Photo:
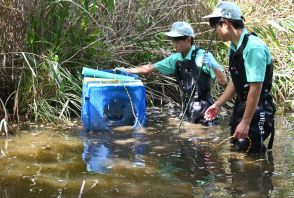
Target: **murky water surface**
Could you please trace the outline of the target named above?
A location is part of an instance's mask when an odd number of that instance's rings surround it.
[[[277,128],[274,149],[264,155],[248,155],[230,151],[229,141],[219,144],[228,137],[228,129],[226,125],[206,128],[201,126],[184,123],[178,132],[179,121],[170,111],[154,108],[148,110],[148,126],[143,130],[135,130],[130,127],[122,127],[114,129],[112,133],[81,133],[81,127],[65,131],[61,131],[43,128],[31,129],[27,131],[20,131],[17,136],[1,137],[0,170],[1,168],[0,191],[1,197],[87,197],[128,197],[153,198],[157,197],[172,198],[207,197],[294,197],[294,140],[293,121],[288,117],[277,117],[276,124]]]

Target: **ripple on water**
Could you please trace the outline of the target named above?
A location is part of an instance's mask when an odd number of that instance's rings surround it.
[[[49,129],[24,133],[20,132],[19,137],[9,137],[9,141],[2,140],[1,148],[3,152],[0,162],[1,175],[0,192],[6,192],[9,197],[21,197],[25,193],[33,197],[56,197],[61,194],[65,197],[78,196],[82,185],[85,180],[84,197],[235,197],[250,196],[271,197],[283,195],[287,197],[293,196],[294,176],[294,161],[292,156],[294,152],[293,139],[294,135],[292,130],[283,126],[279,127],[281,123],[285,125],[285,121],[277,122],[277,135],[272,155],[258,156],[249,156],[243,153],[232,152],[228,141],[216,148],[212,147],[228,137],[228,130],[223,130],[219,127],[206,128],[201,126],[184,123],[178,132],[179,119],[172,119],[164,113],[164,116],[149,119],[154,120],[155,124],[138,133],[130,127],[116,128],[114,133],[102,134],[88,134],[88,137],[78,136],[70,131],[64,132]],[[87,166],[90,158],[96,166],[99,160],[108,162],[101,166],[107,168],[106,172],[88,171]],[[103,149],[109,151],[105,156],[100,155]],[[157,114],[162,112],[158,109]]]

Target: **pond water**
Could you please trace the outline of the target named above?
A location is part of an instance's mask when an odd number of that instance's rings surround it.
[[[1,168],[0,193],[1,197],[13,198],[28,197],[130,197],[151,198],[164,197],[168,198],[211,197],[294,197],[294,141],[293,118],[279,116],[276,120],[276,133],[273,151],[262,155],[248,155],[231,151],[228,136],[228,128],[225,120],[221,126],[205,127],[184,123],[179,132],[178,127],[180,121],[176,117],[175,113],[165,109],[151,108],[148,112],[148,123],[145,129],[135,130],[130,127],[122,127],[114,129],[113,132],[89,133],[83,133],[81,127],[77,127],[67,130],[59,130],[42,127],[32,127],[28,130],[21,130],[16,136],[1,136],[0,170]]]

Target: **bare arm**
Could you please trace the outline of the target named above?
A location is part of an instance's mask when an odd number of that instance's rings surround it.
[[[127,73],[138,74],[147,74],[152,72],[157,71],[157,70],[153,64],[146,64],[148,65],[144,65],[133,68],[127,69],[126,70]]]
[[[244,120],[246,122],[250,123],[251,121],[259,101],[261,91],[262,87],[262,83],[251,83],[250,86],[249,92],[247,97],[247,101],[245,111],[242,120]]]
[[[215,119],[220,111],[222,106],[230,99],[233,97],[236,92],[234,85],[232,81],[230,81],[227,86],[224,92],[216,102],[211,106],[207,109],[204,115],[204,118],[207,120],[211,120]]]
[[[216,76],[216,80],[217,80],[219,84],[224,85],[228,83],[227,78],[224,72],[222,72],[217,66],[214,70],[214,72]]]
[[[222,106],[229,100],[233,97],[236,92],[234,85],[232,81],[229,81],[229,82],[224,92],[220,97],[215,103],[216,105],[220,107]]]
[[[247,94],[247,99],[245,111],[241,121],[238,125],[235,131],[234,136],[234,137],[239,139],[241,138],[245,138],[248,136],[249,128],[251,121],[259,101],[260,95],[262,88],[262,84],[264,83],[250,83],[250,87],[248,95]]]

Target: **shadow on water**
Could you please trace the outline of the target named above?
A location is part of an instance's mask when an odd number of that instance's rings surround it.
[[[271,197],[274,189],[272,178],[274,171],[274,162],[272,152],[268,152],[265,154],[253,155],[249,156],[244,159],[228,158],[228,161],[230,165],[232,184],[233,184],[232,193],[233,197],[239,197],[243,196],[248,197]]]
[[[148,144],[145,142],[145,134],[140,132],[135,131],[126,134],[122,134],[118,135],[117,133],[109,132],[91,133],[87,133],[83,132],[81,135],[82,139],[83,139],[84,149],[82,156],[87,165],[87,171],[91,173],[99,173],[103,174],[108,173],[112,170],[114,165],[118,165],[123,162],[124,167],[145,167],[145,162],[144,158]]]
[[[66,131],[38,128],[20,132],[18,136],[2,137],[0,149],[1,153],[0,167],[1,171],[0,190],[1,197],[147,197],[180,197],[294,197],[294,173],[294,139],[293,122],[282,117],[277,119],[277,132],[274,150],[263,155],[247,155],[243,153],[232,152],[228,140],[221,144],[222,140],[228,138],[228,130],[224,121],[222,126],[214,127],[205,127],[184,123],[178,132],[179,119],[175,119],[179,113],[165,109],[152,108],[148,110],[148,123],[145,129],[135,130],[131,127],[119,127],[110,132],[96,132],[83,133],[81,127]]]

